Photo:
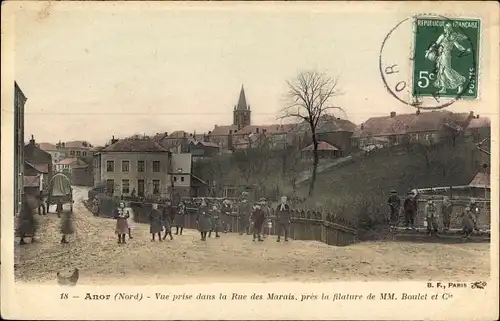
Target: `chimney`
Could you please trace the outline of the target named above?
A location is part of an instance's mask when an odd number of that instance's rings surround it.
[[[478,115],[476,115],[476,118],[479,119],[481,117]]]
[[[29,142],[31,145],[35,145],[34,135],[31,135],[31,138]]]
[[[391,119],[392,118],[396,117],[396,112],[392,111],[390,114]]]
[[[360,130],[364,130],[364,124],[361,124],[360,128],[362,129]]]
[[[209,142],[209,136],[206,134],[204,134],[204,142]]]
[[[168,132],[164,132],[164,135],[167,136],[168,136]]]
[[[256,128],[256,133],[259,133],[259,128]]]
[[[231,130],[229,130],[229,135],[232,135],[233,131]]]
[[[469,117],[474,118],[474,113],[475,112],[471,111],[470,110]]]
[[[186,138],[187,137],[187,133],[185,132],[183,132],[183,137]]]

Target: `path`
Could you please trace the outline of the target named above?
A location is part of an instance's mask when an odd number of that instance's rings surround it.
[[[323,163],[321,163],[321,158],[319,163],[317,169],[317,174],[318,174],[333,167],[344,163],[348,161],[350,161],[356,157],[362,155],[361,151],[360,153],[355,154],[340,158],[332,160],[327,160]],[[311,179],[312,177],[312,168],[311,168],[299,174],[299,176],[296,182],[297,185],[301,184]]]
[[[118,245],[114,233],[115,220],[93,217],[80,201],[86,197],[86,190],[76,187],[75,192],[75,225],[77,232],[71,239],[71,244],[60,245],[59,220],[54,213],[42,218],[43,232],[39,235],[40,243],[18,248],[20,265],[16,271],[18,280],[55,283],[56,271],[68,271],[76,266],[81,269],[80,283],[151,284],[220,281],[287,281],[380,280],[415,279],[426,280],[430,279],[441,280],[451,279],[474,280],[487,278],[489,274],[489,244],[419,244],[399,242],[367,242],[339,248],[312,241],[291,241],[287,244],[276,243],[274,238],[255,243],[247,236],[224,234],[218,239],[212,238],[202,243],[195,231],[189,230],[182,236],[175,237],[173,241],[150,243],[149,226],[137,223],[133,238],[124,245]]]

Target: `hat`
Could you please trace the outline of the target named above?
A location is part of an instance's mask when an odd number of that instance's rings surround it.
[[[391,189],[391,193],[397,193],[397,191],[393,189],[392,191]]]
[[[471,204],[475,204],[476,203],[476,199],[474,198],[470,198],[470,202]]]

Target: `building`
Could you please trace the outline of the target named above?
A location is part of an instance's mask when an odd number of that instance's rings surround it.
[[[93,145],[86,141],[69,141],[67,142],[60,142],[56,145],[58,149],[65,153],[65,157],[82,157],[89,156],[92,154],[93,150]]]
[[[217,155],[220,151],[220,146],[215,143],[207,141],[198,141],[194,140],[189,143],[189,151],[193,158],[204,157],[211,157]]]
[[[244,89],[242,84],[239,96],[238,103],[234,106],[233,115],[233,126],[236,126],[238,130],[251,124],[251,114],[250,105],[247,104],[247,102]]]
[[[491,138],[491,122],[489,118],[485,117],[480,118],[478,114],[475,118],[471,119],[466,129],[466,135],[471,138],[474,142],[478,142],[486,138]]]
[[[325,141],[318,141],[318,146],[317,150],[319,158],[332,158],[339,157],[343,156],[341,151],[339,149]],[[314,145],[312,144],[302,149],[302,153],[303,157],[308,158],[313,158],[314,156],[313,152],[314,150]]]
[[[221,149],[226,150],[233,150],[233,134],[238,132],[238,125],[215,125],[213,130],[208,132],[209,141],[214,143],[218,145]]]
[[[93,163],[93,157],[91,156],[84,157],[78,158],[76,162],[72,164],[71,169],[71,179],[72,185],[79,186],[94,186]]]
[[[393,111],[387,116],[371,118],[356,128],[351,140],[354,147],[359,148],[365,148],[372,145],[399,145],[408,142],[417,142],[425,144],[432,144],[449,139],[453,139],[467,127],[469,121],[474,117],[472,112],[469,114],[454,114],[448,111],[442,111],[418,112],[411,114],[397,114]]]
[[[58,162],[54,165],[54,169],[57,173],[58,172],[66,174],[71,174],[72,170],[72,165],[76,164],[78,160],[77,158],[73,157],[67,157],[69,158],[65,158]]]
[[[47,190],[50,181],[49,164],[39,163],[33,164],[28,161],[24,161],[24,194],[34,196],[38,195],[41,190]]]
[[[24,162],[25,164],[24,168],[25,172],[29,172],[30,176],[39,176],[41,181],[40,183],[43,188],[47,187],[49,183],[53,173],[53,164],[51,155],[43,150],[39,148],[38,143],[37,145],[34,138],[32,134],[32,137],[27,145],[24,146]]]
[[[45,142],[41,142],[43,143],[39,143],[39,148],[40,148],[51,155],[54,167],[55,169],[55,165],[61,161],[66,158],[66,153],[53,144]]]
[[[24,188],[24,110],[27,99],[26,97],[16,82],[14,82],[14,141],[14,146],[15,150],[14,155],[14,209],[15,213],[19,213],[22,207],[21,198]]]

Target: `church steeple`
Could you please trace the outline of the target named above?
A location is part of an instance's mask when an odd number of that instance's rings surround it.
[[[234,106],[233,115],[233,125],[237,125],[239,130],[240,129],[251,124],[251,118],[250,116],[251,112],[250,109],[250,105],[247,104],[245,93],[243,85],[242,84],[241,88],[237,105]]]

